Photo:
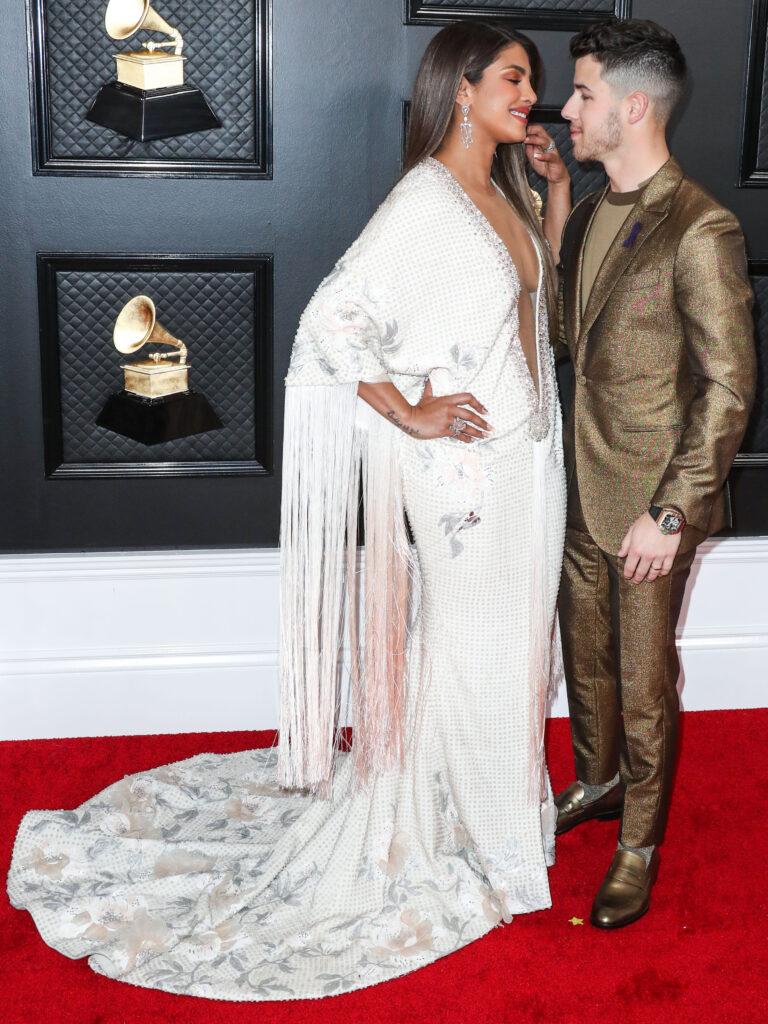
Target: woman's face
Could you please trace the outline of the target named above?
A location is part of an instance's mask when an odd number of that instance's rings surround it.
[[[484,135],[496,144],[521,143],[526,138],[528,118],[537,97],[532,85],[530,61],[523,47],[517,43],[512,43],[500,51],[493,63],[486,68],[479,82],[472,86],[464,79],[457,100],[458,105],[469,104],[470,108],[469,118],[473,126],[473,136],[478,139]],[[463,117],[459,108],[459,120]]]

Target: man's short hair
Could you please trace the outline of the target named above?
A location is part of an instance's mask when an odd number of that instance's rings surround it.
[[[633,91],[645,92],[653,105],[655,115],[662,124],[667,122],[684,91],[687,77],[686,60],[674,35],[653,21],[632,19],[599,22],[589,26],[572,38],[570,45],[571,56],[575,59],[592,55],[601,65],[602,77],[614,91],[624,96]]]

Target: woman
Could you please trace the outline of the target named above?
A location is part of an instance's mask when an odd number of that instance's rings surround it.
[[[318,290],[302,318],[287,380],[282,533],[282,718],[279,750],[205,756],[126,778],[73,813],[32,812],[21,826],[8,887],[14,904],[31,911],[44,939],[70,956],[88,956],[94,970],[139,985],[236,1001],[313,997],[365,987],[411,971],[476,939],[502,920],[550,905],[546,866],[553,862],[554,805],[543,759],[543,721],[563,535],[565,500],[559,417],[547,323],[553,307],[553,265],[544,234],[556,243],[568,208],[566,171],[542,129],[527,125],[538,69],[537,53],[528,38],[493,26],[461,24],[439,32],[426,51],[416,82],[405,174],[361,235]],[[524,177],[524,145],[550,180],[550,203],[542,230]],[[345,607],[350,628],[351,714],[341,705],[339,660]],[[356,531],[361,468],[365,510],[365,592],[357,592]],[[340,727],[352,721],[352,752]]]

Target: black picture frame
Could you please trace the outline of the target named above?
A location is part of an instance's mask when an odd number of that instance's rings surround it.
[[[448,22],[470,19],[487,20],[512,20],[522,29],[575,30],[593,22],[612,16],[604,11],[579,11],[559,9],[553,5],[552,9],[540,8],[533,10],[516,0],[500,0],[496,3],[479,6],[464,5],[433,0],[426,2],[419,0],[404,0],[404,23],[408,25],[442,25]],[[614,0],[613,16],[619,19],[631,18],[632,0]]]
[[[127,254],[37,252],[37,264],[45,477],[49,480],[147,477],[272,476],[274,459],[273,414],[273,254]],[[62,386],[60,362],[59,315],[57,273],[69,271],[117,271],[150,272],[249,272],[253,275],[254,409],[253,459],[158,462],[130,461],[66,462],[64,456],[64,426],[62,416]]]
[[[273,175],[272,133],[272,0],[252,0],[256,34],[255,59],[252,78],[255,152],[252,160],[212,158],[208,159],[160,159],[99,157],[97,153],[90,157],[57,156],[53,150],[48,45],[45,11],[46,0],[26,0],[27,16],[27,35],[33,175],[189,178],[193,177],[271,179]]]
[[[750,536],[765,535],[768,531],[768,452],[752,452],[742,450],[736,457],[729,478],[733,523],[732,529],[726,532],[730,535]],[[764,422],[768,414],[766,391],[768,387],[768,357],[758,361],[758,396],[746,440],[747,445],[757,421]],[[761,311],[756,304],[756,336],[759,346],[764,352],[768,351],[768,308],[760,315]],[[768,259],[752,259],[748,263],[750,279],[765,279],[768,284]],[[760,326],[761,318],[766,320],[765,337],[761,337]]]
[[[766,51],[768,43],[768,0],[752,0],[751,22],[746,69],[744,116],[742,134],[738,186],[748,188],[768,188],[768,157],[763,166],[760,159],[761,125],[768,101],[768,83],[765,79]]]
[[[768,397],[763,393],[768,391],[768,308],[762,310],[756,301],[755,310],[755,333],[758,350],[766,349],[766,365],[762,366],[762,361],[758,358],[758,393],[753,411],[752,419],[744,442],[749,442],[755,422],[758,418],[761,422],[768,421]],[[759,452],[739,451],[734,464],[738,466],[768,469],[768,452]],[[748,272],[750,279],[764,279],[768,285],[768,259],[748,259]],[[765,320],[765,337],[761,336],[760,320]],[[766,528],[768,531],[768,492],[766,498]],[[768,474],[765,481],[768,483]]]

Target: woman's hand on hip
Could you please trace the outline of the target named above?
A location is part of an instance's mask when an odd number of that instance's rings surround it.
[[[493,428],[482,416],[488,412],[472,393],[467,392],[438,397],[434,397],[431,384],[428,380],[422,396],[416,405],[412,406],[404,428],[409,435],[419,439],[432,439],[444,437],[450,437],[467,443],[487,437]]]

